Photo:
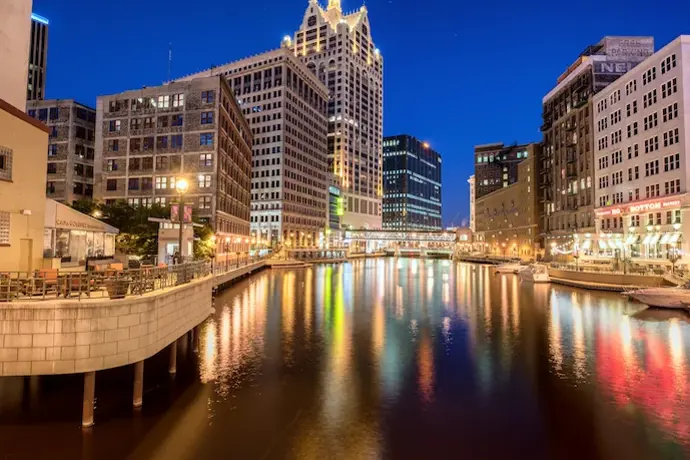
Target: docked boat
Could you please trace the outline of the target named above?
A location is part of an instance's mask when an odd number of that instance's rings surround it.
[[[548,273],[548,269],[545,265],[539,264],[532,264],[532,265],[525,267],[518,272],[519,277],[522,281],[536,283],[546,283],[550,282],[550,278]]]
[[[675,287],[661,287],[645,288],[626,291],[623,294],[639,302],[655,308],[690,309],[690,283],[683,286]]]
[[[522,269],[527,267],[516,262],[507,262],[494,267],[496,273],[511,273],[516,274]]]

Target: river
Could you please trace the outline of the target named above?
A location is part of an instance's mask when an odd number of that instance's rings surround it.
[[[300,269],[266,270],[217,295],[214,315],[203,325],[198,355],[184,342],[178,356],[178,374],[173,380],[167,377],[165,352],[146,361],[144,407],[140,411],[131,409],[131,367],[98,373],[96,387],[96,427],[82,432],[80,426],[81,376],[0,380],[0,458],[267,459],[315,459],[540,458],[635,459],[690,457],[690,366],[690,318],[685,313],[647,310],[619,295],[578,290],[560,286],[523,284],[513,275],[495,275],[489,267],[438,260],[388,258]]]

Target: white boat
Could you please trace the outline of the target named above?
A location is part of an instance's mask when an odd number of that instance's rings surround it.
[[[532,264],[532,265],[525,267],[517,273],[522,281],[536,283],[546,283],[550,282],[550,278],[548,272],[547,266],[540,264]]]
[[[513,274],[517,273],[522,269],[527,267],[516,262],[509,262],[498,265],[494,267],[496,273],[513,273]]]
[[[687,310],[690,309],[690,285],[686,284],[685,286],[675,287],[665,287],[645,288],[627,291],[623,293],[633,299],[650,307],[661,308],[683,309]]]

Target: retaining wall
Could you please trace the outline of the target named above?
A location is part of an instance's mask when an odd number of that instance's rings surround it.
[[[656,276],[639,275],[631,274],[617,274],[601,272],[582,272],[549,268],[549,275],[552,277],[575,281],[627,286],[649,286],[670,285],[662,277]]]

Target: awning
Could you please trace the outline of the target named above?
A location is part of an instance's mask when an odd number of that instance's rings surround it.
[[[639,235],[633,234],[629,235],[628,234],[627,240],[626,238],[625,244],[628,245],[636,244],[639,240]]]
[[[659,233],[655,233],[648,244],[653,245],[657,244],[661,237],[661,234]]]
[[[598,240],[599,248],[602,249],[606,249],[607,247],[606,242],[601,240]]]
[[[682,233],[674,233],[671,237],[669,241],[670,244],[673,244],[678,242],[682,235]]]
[[[643,240],[642,244],[646,245],[647,243],[648,245],[653,235],[651,234],[647,234]]]
[[[591,248],[591,240],[586,240],[583,244],[582,249],[584,249],[586,250]]]
[[[669,241],[672,235],[673,234],[668,233],[664,233],[660,240],[660,244],[668,244]]]

